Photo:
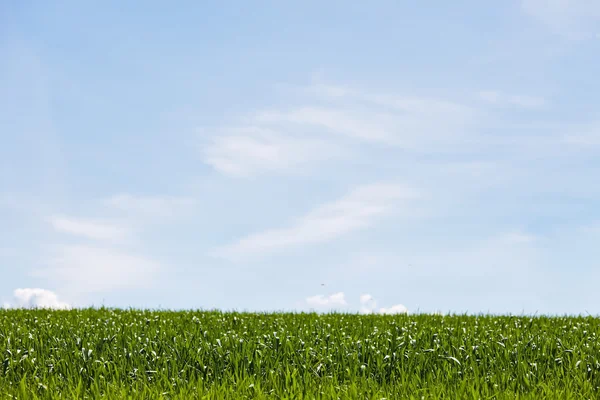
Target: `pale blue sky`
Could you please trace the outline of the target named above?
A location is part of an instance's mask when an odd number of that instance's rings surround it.
[[[14,289],[42,287],[72,305],[269,310],[283,309],[360,310],[360,295],[370,294],[380,308],[403,304],[411,311],[431,311],[519,313],[600,313],[600,183],[600,2],[593,0],[464,1],[447,2],[381,1],[302,1],[128,2],[1,2],[0,16],[0,300],[14,304],[28,303]]]

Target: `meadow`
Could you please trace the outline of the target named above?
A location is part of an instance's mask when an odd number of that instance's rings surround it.
[[[600,373],[600,320],[593,317],[553,317],[437,315],[377,315],[290,313],[228,313],[212,311],[188,311],[182,312],[102,309],[81,309],[65,311],[35,310],[0,310],[0,399],[98,398],[121,399],[476,399],[599,399]]]

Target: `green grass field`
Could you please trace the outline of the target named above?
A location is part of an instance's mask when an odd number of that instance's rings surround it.
[[[263,314],[200,312],[177,312],[95,309],[64,311],[32,310],[0,310],[0,398],[28,398],[197,399],[403,399],[479,399],[530,398],[591,399],[600,397],[600,320],[590,317],[526,317],[399,315],[395,316],[338,314]]]

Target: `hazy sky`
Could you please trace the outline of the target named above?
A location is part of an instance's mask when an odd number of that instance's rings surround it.
[[[51,2],[1,2],[0,13],[0,300],[15,305],[39,304],[267,310],[341,309],[355,311],[372,299],[381,307],[405,305],[411,312],[430,311],[517,313],[600,313],[600,1],[591,0],[436,1],[239,1]]]

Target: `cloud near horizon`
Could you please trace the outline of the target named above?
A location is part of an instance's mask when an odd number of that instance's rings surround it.
[[[347,304],[344,293],[342,292],[338,292],[328,296],[324,295],[317,295],[306,298],[306,302],[309,306],[321,308],[322,307],[328,307],[330,308],[338,306],[346,306]]]
[[[38,288],[19,288],[14,290],[13,295],[13,299],[9,302],[4,304],[4,308],[38,308],[61,309],[70,309],[71,307],[69,304],[63,301],[59,300],[57,294],[49,290]]]
[[[371,314],[376,313],[388,315],[401,314],[408,314],[408,310],[405,306],[401,304],[397,304],[389,307],[382,307],[377,310],[377,303],[373,296],[369,294],[364,294],[360,296],[360,307],[359,312],[362,314]]]
[[[81,244],[83,245],[59,245],[53,247],[45,266],[32,271],[32,276],[42,278],[75,294],[98,293],[137,288],[149,288],[156,282],[157,276],[161,271],[161,265],[151,259],[136,254],[130,251],[109,247]]]
[[[56,242],[47,247],[39,266],[30,272],[30,276],[49,281],[66,292],[79,295],[137,289],[148,289],[156,283],[157,277],[162,271],[162,265],[138,249],[145,233],[153,228],[149,226],[154,222],[162,223],[171,222],[178,216],[188,214],[196,204],[197,199],[187,196],[142,196],[123,192],[90,203],[96,205],[94,212],[104,216],[103,218],[84,218],[55,214],[45,218],[56,234],[67,235],[81,239],[76,245],[70,242]]]
[[[396,314],[408,314],[408,310],[403,304],[398,304],[388,307],[383,307],[377,310],[377,304],[374,298],[369,294],[362,294],[359,298],[360,307],[357,311],[361,314],[371,314],[375,313],[391,315]],[[314,308],[331,310],[336,308],[348,306],[344,292],[339,292],[329,295],[317,295],[305,298],[305,303],[309,306]]]

